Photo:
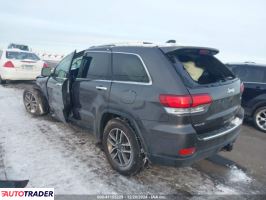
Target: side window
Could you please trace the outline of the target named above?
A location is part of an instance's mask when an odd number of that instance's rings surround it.
[[[235,66],[232,70],[236,75],[238,77],[243,81],[246,82],[263,82],[263,81],[265,78],[264,72],[263,68],[254,66]]]
[[[145,83],[149,82],[149,79],[143,64],[138,56],[132,54],[114,53],[113,54],[113,80],[120,81],[140,82],[145,82]]]
[[[81,64],[81,70],[80,68],[78,77],[80,78],[99,79],[110,79],[111,63],[111,53],[101,52],[88,52],[83,58]]]
[[[73,53],[67,56],[59,63],[55,69],[53,76],[59,78],[66,78],[69,71],[69,68],[73,57]]]
[[[243,81],[248,81],[246,80],[248,76],[248,72],[245,66],[233,66],[232,68],[232,72],[240,79]]]

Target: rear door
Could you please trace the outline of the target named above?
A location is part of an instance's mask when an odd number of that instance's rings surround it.
[[[252,101],[254,99],[258,96],[264,94],[265,94],[266,88],[266,68],[252,65],[232,65],[231,68],[233,72],[234,73],[243,81],[245,89],[244,90],[242,97],[242,103],[244,107],[251,107],[254,105],[248,105],[248,104],[256,102]]]
[[[69,84],[70,86],[69,78],[69,74],[71,65],[74,57],[76,53],[76,51],[67,56],[58,64],[53,73],[50,77],[47,83],[47,88],[49,104],[52,111],[56,118],[64,122],[66,122],[68,115],[70,111],[70,93]]]
[[[95,52],[91,51],[86,52],[82,60],[80,69],[79,70],[78,76],[73,83],[72,87],[73,111],[73,117],[76,123],[82,126],[94,131],[96,127],[98,127],[96,123],[98,122],[100,117],[102,113],[108,109],[109,101],[109,96],[111,88],[111,51],[104,50],[106,51],[99,51]]]

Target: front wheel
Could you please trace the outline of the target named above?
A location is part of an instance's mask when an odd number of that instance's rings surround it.
[[[133,130],[128,123],[122,120],[118,119],[111,119],[107,124],[104,130],[103,141],[103,147],[108,160],[113,169],[119,172],[120,174],[128,176],[133,175],[137,173],[142,169],[144,161],[141,152],[140,144],[138,142],[136,135]]]
[[[259,108],[255,111],[253,118],[254,123],[256,127],[260,130],[264,132],[266,132],[266,106]]]
[[[35,89],[31,89],[33,90],[25,90],[23,94],[23,99],[24,105],[27,111],[28,112],[33,115],[38,116],[40,116],[48,113],[49,108],[48,107],[48,103],[47,105],[46,100],[41,93],[41,92]]]

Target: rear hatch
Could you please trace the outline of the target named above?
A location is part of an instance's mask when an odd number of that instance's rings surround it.
[[[203,111],[190,114],[192,123],[198,134],[205,133],[225,127],[234,119],[240,107],[241,101],[240,80],[234,76],[228,68],[213,56],[218,52],[218,50],[205,48],[179,48],[166,52],[165,52],[168,56],[187,87],[189,93],[196,96],[202,94],[210,96],[212,100],[211,103],[207,104]]]

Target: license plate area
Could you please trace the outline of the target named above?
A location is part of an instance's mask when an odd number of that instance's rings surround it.
[[[22,69],[28,70],[32,70],[34,66],[35,65],[22,65]]]

